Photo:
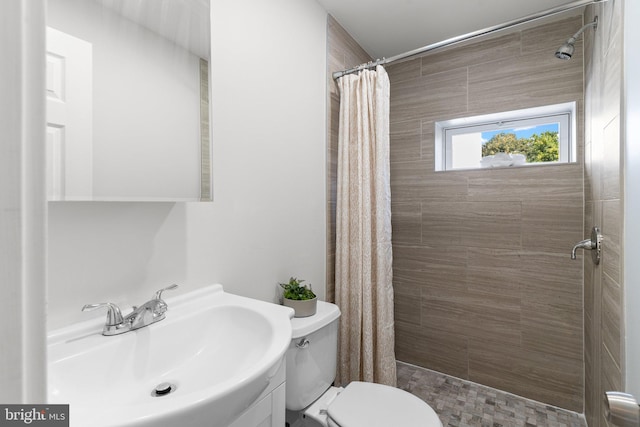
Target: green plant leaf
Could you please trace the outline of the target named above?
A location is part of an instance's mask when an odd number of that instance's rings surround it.
[[[300,280],[294,277],[291,277],[288,283],[278,283],[284,290],[283,296],[288,299],[295,300],[307,300],[311,299],[316,298],[316,294],[312,291],[311,286],[301,285],[304,280]]]

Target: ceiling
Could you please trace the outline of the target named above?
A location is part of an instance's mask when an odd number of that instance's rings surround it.
[[[317,0],[354,38],[374,59],[389,57],[438,42],[517,19],[558,6],[568,4],[572,0],[389,0]]]

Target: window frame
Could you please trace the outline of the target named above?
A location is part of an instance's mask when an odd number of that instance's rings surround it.
[[[565,103],[496,113],[435,122],[435,171],[473,170],[481,168],[479,164],[477,168],[452,168],[452,155],[451,138],[455,135],[492,130],[506,129],[550,123],[550,121],[559,123],[559,161],[530,163],[511,166],[513,167],[567,163],[576,163],[576,102]]]

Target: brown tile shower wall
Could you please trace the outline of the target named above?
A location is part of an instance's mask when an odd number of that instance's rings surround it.
[[[327,83],[328,91],[327,114],[328,137],[327,146],[327,215],[328,220],[327,229],[327,254],[326,301],[334,302],[335,297],[335,263],[336,203],[338,137],[339,99],[338,87],[332,77],[332,72],[341,71],[367,62],[372,59],[340,25],[332,16],[328,15],[327,24]]]
[[[582,16],[574,16],[563,20],[434,53],[387,67],[391,80],[391,174],[397,359],[582,413],[583,407],[583,322],[582,262],[569,260],[571,247],[583,237],[583,69],[582,44],[578,42],[573,60],[561,62],[552,55],[557,47],[582,26]],[[573,164],[535,166],[525,168],[434,172],[434,121],[576,101],[578,113],[578,162]]]
[[[585,212],[584,234],[588,234],[592,226],[596,225],[600,227],[604,236],[601,263],[595,266],[590,257],[585,257],[584,267],[585,381],[585,414],[590,427],[608,426],[604,416],[603,392],[609,390],[623,390],[624,352],[622,334],[623,281],[621,273],[623,216],[622,211],[621,172],[620,166],[622,158],[620,124],[622,81],[622,1],[615,0],[589,7],[585,14],[585,22],[590,22],[598,15],[598,31],[588,31],[585,35]]]

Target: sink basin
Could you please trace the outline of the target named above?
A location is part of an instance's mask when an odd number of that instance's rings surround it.
[[[201,289],[166,300],[169,308],[165,320],[131,332],[109,337],[101,335],[103,321],[93,320],[52,332],[48,340],[48,402],[70,404],[71,426],[83,427],[118,426],[159,426],[176,427],[200,426],[225,427],[252,404],[265,389],[282,364],[291,339],[292,309],[223,292],[222,285],[211,285]],[[153,392],[160,383],[172,384],[172,392],[159,396]]]

